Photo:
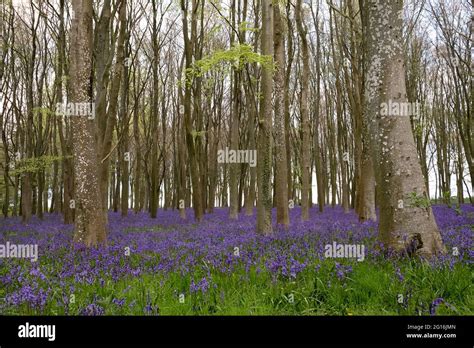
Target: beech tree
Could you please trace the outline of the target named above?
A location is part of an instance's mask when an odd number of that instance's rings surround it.
[[[288,167],[286,146],[285,129],[286,126],[285,121],[285,95],[287,91],[287,81],[285,81],[285,45],[283,23],[281,12],[279,4],[274,4],[274,50],[276,69],[274,80],[275,90],[275,112],[274,121],[275,143],[275,197],[277,209],[277,223],[283,224],[287,228],[289,224],[288,197]]]
[[[106,225],[105,216],[101,208],[102,199],[100,195],[99,171],[100,167],[97,152],[94,121],[87,116],[77,114],[70,115],[73,128],[72,133],[73,152],[74,156],[75,188],[74,204],[76,215],[74,240],[87,246],[95,246],[106,243]],[[92,12],[92,0],[73,0],[72,5],[73,16],[71,30],[70,65],[70,77],[73,82],[71,88],[71,102],[75,105],[86,103],[93,109],[91,80],[92,68],[93,45]]]
[[[389,2],[381,1],[373,1],[368,8],[367,32],[367,75],[365,95],[366,101],[366,112],[369,119],[374,150],[375,165],[378,171],[377,184],[380,191],[380,230],[379,234],[381,241],[398,251],[427,256],[445,251],[431,208],[420,164],[416,154],[416,148],[411,128],[409,115],[403,114],[400,108],[384,112],[384,108],[390,104],[401,106],[408,103],[405,81],[402,37],[403,17],[403,0]]]
[[[261,86],[262,97],[261,98],[258,122],[257,181],[257,188],[258,192],[257,199],[257,231],[267,235],[272,233],[271,211],[272,207],[271,181],[272,161],[272,126],[272,116],[273,72],[270,68],[262,69]],[[272,0],[262,0],[262,8],[261,6],[262,15],[261,51],[263,55],[272,56],[274,51],[273,44],[273,27],[274,13]]]
[[[309,106],[309,99],[308,101],[310,71],[309,62],[309,50],[307,37],[307,30],[303,20],[302,0],[297,0],[295,13],[296,22],[301,43],[301,51],[303,68],[301,74],[300,111],[301,123],[300,121],[301,129],[301,179],[302,183],[301,188],[301,220],[304,221],[309,220],[310,187],[310,155],[310,143]]]
[[[218,208],[225,208],[230,220],[257,212],[256,231],[268,235],[281,227],[290,231],[290,215],[305,221],[317,210],[322,212],[340,205],[346,213],[356,213],[360,221],[380,219],[380,238],[388,246],[414,254],[433,254],[444,251],[429,205],[437,202],[456,209],[467,203],[474,204],[473,186],[472,65],[472,21],[469,1],[391,2],[360,0],[229,0],[223,1],[187,0],[137,1],[107,0],[79,3],[60,0],[0,2],[0,204],[3,217],[20,216],[25,223],[50,213],[61,214],[65,224],[76,224],[76,240],[91,246],[105,243],[108,211],[119,212],[124,219],[130,214],[147,213],[160,224],[160,210],[176,209],[182,219],[187,219],[191,208],[197,224]],[[58,115],[56,105],[81,105],[94,104],[94,121],[82,115]],[[219,159],[218,152],[227,149],[240,153],[257,150],[256,164]],[[397,115],[394,105],[400,110],[413,106],[416,113]],[[276,225],[272,225],[272,208],[276,213]],[[298,215],[290,214],[296,206]]]

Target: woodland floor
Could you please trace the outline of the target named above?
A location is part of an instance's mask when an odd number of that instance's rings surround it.
[[[38,244],[39,256],[37,263],[28,259],[0,258],[0,314],[95,315],[457,315],[474,314],[474,299],[472,258],[473,254],[474,206],[466,205],[459,209],[436,205],[433,209],[448,252],[445,256],[425,261],[387,255],[380,251],[376,223],[359,223],[354,212],[345,214],[340,207],[328,208],[321,215],[314,206],[310,212],[311,220],[302,224],[299,220],[300,209],[296,208],[290,211],[291,225],[288,231],[276,229],[274,236],[266,237],[255,234],[255,217],[240,215],[238,221],[229,221],[227,209],[217,209],[199,224],[194,223],[191,210],[187,211],[188,219],[183,221],[176,210],[159,211],[157,219],[150,219],[147,213],[131,214],[123,219],[119,213],[110,213],[108,247],[86,250],[72,244],[73,225],[63,225],[61,215],[47,215],[43,221],[35,219],[25,226],[17,217],[0,221],[0,243]],[[365,260],[325,258],[324,247],[332,242],[365,245]]]

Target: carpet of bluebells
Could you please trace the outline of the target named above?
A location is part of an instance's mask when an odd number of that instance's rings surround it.
[[[131,214],[123,219],[119,213],[110,213],[108,246],[97,249],[86,249],[72,243],[73,225],[63,225],[60,215],[47,215],[43,221],[36,219],[23,225],[18,218],[0,219],[0,243],[38,244],[39,256],[37,263],[27,259],[0,258],[0,314],[15,315],[43,314],[48,315],[425,315],[474,315],[473,269],[472,264],[473,250],[474,206],[464,205],[459,209],[436,205],[433,210],[448,252],[445,256],[424,260],[386,254],[377,240],[377,224],[372,222],[360,223],[353,212],[345,213],[340,207],[328,208],[320,214],[314,206],[310,212],[310,222],[299,222],[300,209],[292,209],[290,215],[292,223],[288,231],[276,229],[274,236],[266,237],[255,233],[255,216],[240,215],[238,221],[229,221],[227,209],[218,209],[198,224],[193,221],[191,209],[186,220],[181,220],[177,211],[159,211],[158,219],[150,219],[147,213]],[[360,262],[355,259],[330,259],[324,257],[324,246],[333,242],[365,245],[366,258]]]

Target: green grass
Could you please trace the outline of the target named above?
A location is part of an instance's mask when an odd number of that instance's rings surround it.
[[[472,315],[474,306],[473,285],[473,271],[468,265],[459,263],[451,269],[447,267],[434,269],[429,264],[413,260],[402,260],[378,262],[343,262],[353,267],[353,271],[341,280],[336,275],[334,260],[323,260],[318,271],[314,265],[309,266],[294,279],[275,278],[260,265],[262,272],[257,272],[255,267],[251,268],[247,274],[244,269],[238,269],[229,275],[210,270],[211,278],[202,268],[192,275],[181,276],[178,272],[167,275],[157,274],[148,274],[115,282],[104,277],[104,284],[75,284],[75,301],[66,309],[62,301],[63,289],[57,289],[49,300],[43,312],[38,313],[24,306],[13,309],[9,307],[7,314],[27,314],[76,315],[85,307],[94,301],[105,309],[105,315],[143,315],[145,306],[149,303],[158,308],[155,314],[166,315],[430,315],[430,304],[439,296],[445,300],[436,310],[436,314],[451,315]],[[190,285],[193,278],[196,283],[206,276],[210,284],[209,289],[205,292],[190,293]],[[400,267],[405,281],[400,281],[395,274],[395,267]],[[112,302],[113,298],[125,300],[125,304],[120,306]],[[184,294],[184,304],[179,301],[179,294]],[[398,303],[399,295],[403,295],[403,303]]]

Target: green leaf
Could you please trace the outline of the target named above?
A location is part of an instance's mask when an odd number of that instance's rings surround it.
[[[246,64],[251,64],[256,63],[261,65],[265,69],[275,70],[275,65],[272,56],[266,55],[262,55],[253,51],[253,48],[247,44],[237,44],[226,50],[219,50],[208,56],[195,62],[192,67],[185,70],[186,84],[191,84],[194,78],[198,78],[203,76],[207,73],[213,71],[221,71],[227,74],[234,70],[240,71],[244,68]]]
[[[39,156],[41,157],[26,158],[19,161],[15,163],[15,170],[11,171],[12,175],[19,175],[25,173],[33,173],[38,171],[44,169],[52,164],[56,161],[61,161],[67,158],[72,158],[72,156]]]

